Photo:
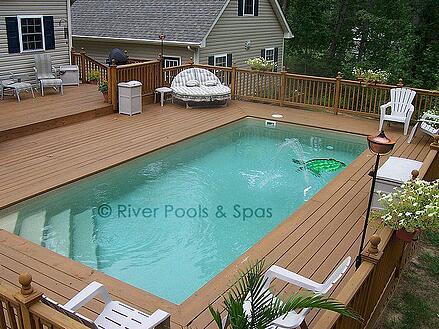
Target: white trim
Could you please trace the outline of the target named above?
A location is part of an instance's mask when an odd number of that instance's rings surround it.
[[[177,66],[181,65],[182,61],[182,60],[181,56],[165,55],[164,54],[163,59],[165,65],[167,58],[169,59],[167,60],[173,60],[178,59],[178,63],[179,62]],[[165,68],[168,66],[164,65]]]
[[[99,39],[111,41],[117,41],[130,43],[147,44],[161,45],[161,41],[159,40],[139,39],[127,38],[123,38],[105,37],[89,36],[73,35],[73,38],[81,39],[86,40],[99,40]],[[201,43],[189,42],[172,41],[168,41],[164,40],[164,45],[169,46],[194,46],[199,47]]]
[[[45,51],[46,50],[45,45],[45,37],[44,24],[43,15],[17,15],[17,19],[19,36],[20,53],[28,53]],[[23,50],[22,30],[21,21],[23,19],[31,19],[34,18],[39,18],[41,22],[42,43],[43,48],[41,49]]]
[[[73,47],[72,33],[72,29],[71,12],[71,5],[69,0],[67,2],[67,17],[68,33],[69,51],[69,60],[71,65],[71,60],[70,51]]]
[[[246,0],[243,0],[242,3],[243,8],[242,9],[243,16],[255,16],[255,0],[251,0],[253,4],[252,7],[252,13],[250,14],[246,14],[245,11],[245,4]]]
[[[271,51],[269,50],[273,51],[273,58],[272,60],[274,63],[275,59],[275,47],[271,47],[267,48],[264,48],[264,59],[268,60],[267,59],[267,51]]]
[[[217,57],[218,58],[225,57],[226,61],[225,62],[225,66],[223,67],[227,67],[227,55],[229,54],[225,53],[224,54],[220,54],[214,55],[214,66],[218,66],[216,62]]]

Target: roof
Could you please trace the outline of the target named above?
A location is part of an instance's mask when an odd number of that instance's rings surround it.
[[[76,0],[72,6],[72,33],[76,37],[113,39],[150,42],[160,42],[159,35],[163,33],[166,37],[165,43],[204,45],[207,37],[228,4],[231,0],[94,0]],[[277,1],[271,0],[270,1],[287,38],[292,36],[291,31]]]

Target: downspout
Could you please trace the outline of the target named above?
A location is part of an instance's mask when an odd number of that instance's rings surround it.
[[[71,11],[71,3],[72,5],[74,1],[67,0],[67,18],[68,32],[68,36],[69,54],[69,60],[71,65],[71,59],[70,52],[73,47],[72,38],[72,30]]]

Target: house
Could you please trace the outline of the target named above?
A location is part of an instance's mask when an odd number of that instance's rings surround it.
[[[126,50],[131,57],[149,59],[156,59],[163,49],[165,66],[169,67],[187,62],[192,58],[195,63],[223,66],[231,66],[233,62],[239,67],[247,67],[245,61],[249,58],[261,56],[278,63],[279,70],[283,65],[284,39],[292,37],[292,33],[282,12],[277,0],[205,0],[199,1],[177,0],[158,1],[154,0],[76,0],[72,7],[73,44],[75,49],[84,48],[88,55],[104,64],[111,49],[115,47]],[[165,36],[162,44],[160,38],[161,34]]]
[[[70,0],[35,0],[30,1],[16,0],[0,0],[0,80],[9,78],[11,72],[24,80],[35,80],[33,68],[34,64],[34,55],[38,53],[45,52],[51,54],[54,67],[61,65],[70,63],[71,34],[70,31]]]

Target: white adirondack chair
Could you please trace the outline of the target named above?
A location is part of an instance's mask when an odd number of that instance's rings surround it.
[[[42,301],[53,307],[59,311],[93,329],[150,329],[154,328],[168,319],[170,314],[160,309],[156,310],[153,314],[149,315],[139,311],[132,307],[117,301],[111,300],[109,293],[103,285],[97,282],[92,282],[65,304],[61,305],[43,295]],[[94,322],[93,321],[76,312],[80,308],[97,296],[101,296],[105,304],[104,309]]]
[[[380,124],[379,131],[382,131],[384,121],[388,121],[399,122],[404,124],[404,135],[407,135],[409,127],[411,117],[414,111],[414,106],[411,104],[416,94],[416,92],[412,90],[405,88],[395,88],[391,90],[391,101],[385,104],[380,107],[381,111],[380,116]],[[391,110],[390,114],[387,114],[386,110],[390,106]]]
[[[432,136],[439,135],[439,116],[431,114],[424,113],[422,117],[417,122],[413,128],[409,137],[408,142],[410,144],[418,128],[420,128],[420,130],[428,135]]]
[[[283,268],[275,265],[271,266],[265,275],[265,283],[264,290],[260,293],[265,294],[269,294],[276,298],[269,289],[271,284],[274,279],[282,280],[283,281],[311,291],[317,294],[326,294],[343,275],[347,270],[351,262],[351,257],[347,257],[327,279],[324,283],[319,283]],[[275,320],[271,324],[267,329],[284,328],[308,328],[305,322],[305,318],[311,309],[306,308],[297,313],[295,311],[291,311]],[[248,317],[251,313],[251,305],[249,300],[244,302],[244,310]]]

